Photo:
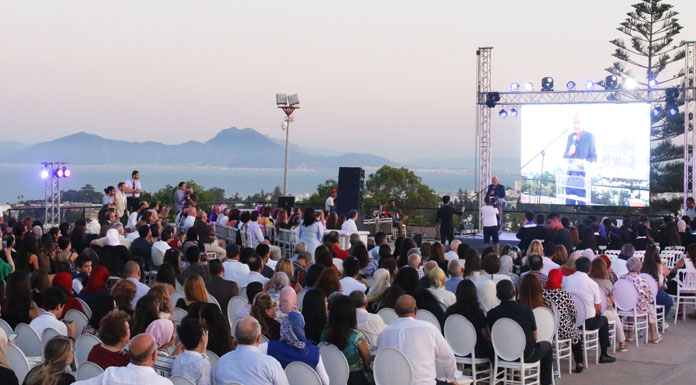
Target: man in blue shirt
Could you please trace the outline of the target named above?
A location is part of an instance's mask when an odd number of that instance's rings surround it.
[[[575,159],[588,161],[593,163],[597,161],[597,156],[594,135],[585,131],[580,121],[580,116],[576,113],[573,117],[573,132],[568,137],[565,151],[563,157],[567,159]],[[575,195],[579,198],[587,198],[589,192],[586,188],[588,184],[585,178],[592,177],[587,175],[582,162],[567,170],[568,179],[565,190],[567,195]],[[590,200],[566,198],[566,204],[586,205]]]

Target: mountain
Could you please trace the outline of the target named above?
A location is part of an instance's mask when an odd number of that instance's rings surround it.
[[[234,126],[220,131],[216,136],[205,142],[190,141],[174,145],[169,145],[156,142],[134,142],[108,139],[97,135],[80,132],[53,140],[26,146],[15,142],[0,142],[0,163],[31,163],[37,161],[37,154],[41,154],[41,158],[65,161],[77,165],[142,164],[161,165],[238,167],[253,168],[282,168],[284,163],[284,143],[268,137],[250,128],[239,129]],[[317,155],[291,144],[289,157],[291,168],[333,168],[344,166],[378,167],[385,164],[395,164],[386,158],[367,154]]]

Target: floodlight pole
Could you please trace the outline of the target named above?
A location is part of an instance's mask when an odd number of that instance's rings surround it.
[[[286,115],[285,119],[286,125],[285,129],[286,131],[285,149],[284,172],[283,195],[287,195],[287,187],[289,160],[289,128],[291,120],[290,118],[294,110],[301,108],[298,106],[278,106]]]

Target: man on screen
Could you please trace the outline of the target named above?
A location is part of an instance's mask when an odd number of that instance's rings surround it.
[[[563,156],[567,159],[571,159],[584,160],[590,162],[596,162],[597,156],[595,142],[593,134],[585,131],[581,123],[580,114],[576,113],[573,116],[573,132],[568,137],[566,148]],[[588,193],[586,178],[592,178],[586,174],[583,162],[574,162],[569,167],[567,172],[566,191],[566,195],[573,195],[579,198],[586,198]],[[566,204],[585,205],[589,203],[590,199],[574,199],[566,197]]]

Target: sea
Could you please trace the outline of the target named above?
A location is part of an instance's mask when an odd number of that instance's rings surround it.
[[[145,191],[154,192],[168,185],[176,185],[179,181],[192,180],[205,188],[218,187],[224,189],[227,196],[232,196],[237,192],[242,198],[262,191],[272,191],[276,185],[282,188],[283,180],[283,169],[266,169],[207,167],[108,165],[99,166],[77,165],[70,167],[72,174],[69,178],[61,179],[61,190],[79,189],[89,183],[99,192],[109,185],[116,186],[119,182],[129,180],[132,171],[137,169],[140,173],[142,186]],[[21,200],[44,199],[45,182],[40,176],[41,164],[0,164],[0,180],[3,181],[0,190],[0,203],[15,203]],[[444,169],[410,169],[421,178],[423,183],[429,186],[439,193],[452,193],[460,189],[472,191],[475,185],[474,169]],[[338,169],[290,169],[288,177],[288,189],[290,194],[299,196],[315,192],[317,186],[329,179],[338,179]],[[519,178],[519,174],[509,173],[500,173],[501,183],[511,184]],[[377,169],[365,168],[366,177]]]

